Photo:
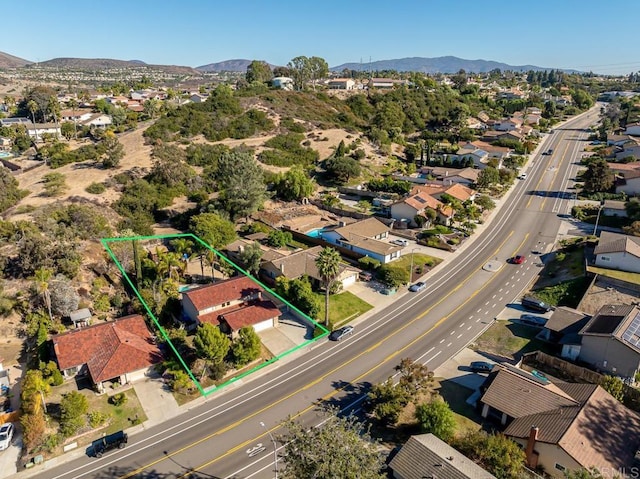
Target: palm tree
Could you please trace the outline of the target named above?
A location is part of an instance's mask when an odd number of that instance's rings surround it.
[[[183,274],[186,269],[188,261],[191,256],[193,249],[193,242],[185,238],[177,238],[169,243],[174,247],[175,251],[183,261],[183,266],[182,268]]]
[[[53,117],[56,128],[56,138],[58,138],[58,115],[60,112],[60,105],[56,96],[55,95],[51,95],[48,100],[47,108],[49,112]]]
[[[322,250],[318,255],[315,262],[324,285],[325,291],[325,318],[324,322],[325,326],[329,326],[329,298],[331,287],[340,272],[341,257],[337,250],[327,247]]]
[[[53,320],[52,314],[52,310],[51,299],[49,288],[49,283],[53,275],[53,271],[47,268],[40,268],[35,271],[33,279],[35,282],[35,288],[37,293],[41,295],[44,303],[47,308],[50,320]]]
[[[39,108],[37,103],[33,100],[29,100],[27,103],[27,109],[30,111],[34,128],[35,129],[36,141],[38,140],[38,130],[36,126],[35,117],[35,113]]]
[[[68,106],[72,109],[72,113],[74,122],[74,139],[77,139],[77,119],[75,113],[75,112],[78,107],[78,102],[76,98],[71,98],[68,103]]]

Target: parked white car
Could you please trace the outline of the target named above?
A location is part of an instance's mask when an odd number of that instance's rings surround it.
[[[408,240],[402,239],[395,239],[397,240],[393,240],[389,243],[396,245],[401,246],[408,246]]]
[[[13,437],[14,431],[14,427],[12,423],[4,423],[0,428],[0,451],[8,449],[11,443]]]

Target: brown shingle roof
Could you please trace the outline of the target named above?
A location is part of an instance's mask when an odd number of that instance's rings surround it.
[[[183,293],[186,296],[191,300],[197,311],[201,311],[209,307],[219,305],[228,301],[237,300],[264,291],[257,283],[248,277],[243,275],[223,281],[193,289]]]
[[[496,479],[493,475],[483,469],[468,458],[432,434],[422,434],[424,435],[411,436],[402,448],[389,464],[392,470],[404,479],[423,479],[427,477],[442,479]]]
[[[576,406],[578,403],[553,383],[549,382],[543,385],[538,382],[527,371],[512,371],[513,367],[507,369],[503,367],[490,379],[490,384],[481,398],[481,402],[490,406],[499,411],[506,413],[509,417],[516,418],[548,411],[562,407]]]
[[[602,232],[598,244],[594,250],[594,254],[622,252],[626,252],[640,258],[640,238],[639,238],[617,233],[606,232]]]
[[[468,200],[477,193],[476,191],[463,185],[459,184],[454,184],[448,188],[445,192],[446,193],[463,202]]]
[[[335,232],[339,234],[348,240],[351,233],[356,233],[361,236],[365,236],[371,238],[382,234],[389,231],[389,227],[377,219],[372,217],[364,220],[352,223],[335,229]]]
[[[585,324],[589,315],[568,307],[561,306],[556,308],[545,325],[546,329],[564,334],[566,334],[579,331]]]
[[[161,361],[162,357],[159,348],[154,344],[152,336],[146,325],[143,317],[139,315],[132,315],[104,324],[100,324],[57,335],[52,338],[54,349],[59,366],[62,370],[81,365],[87,364],[92,379],[96,383],[111,379],[127,373],[139,370]]]
[[[582,384],[565,388],[569,392],[573,392],[582,404],[577,407],[562,408],[515,419],[504,432],[507,436],[527,438],[532,424],[539,428],[538,441],[556,444],[584,468],[594,467],[603,470],[617,471],[632,465],[635,452],[640,444],[640,416],[628,409],[599,386]]]

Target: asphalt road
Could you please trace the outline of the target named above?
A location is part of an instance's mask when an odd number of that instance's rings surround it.
[[[457,353],[489,326],[505,305],[517,300],[539,272],[538,257],[532,254],[533,250],[550,251],[562,220],[558,215],[568,213],[574,199],[570,189],[587,135],[583,130],[597,120],[598,108],[568,122],[546,138],[538,151],[554,150],[553,155],[536,155],[527,168],[527,180],[518,180],[495,219],[476,240],[431,277],[425,291],[399,296],[395,303],[358,326],[352,336],[338,343],[321,341],[306,352],[249,381],[239,382],[212,396],[204,403],[161,425],[132,436],[127,448],[96,459],[85,456],[42,472],[37,477],[53,479],[118,478],[274,478],[274,449],[269,434],[279,437],[285,431],[278,425],[290,415],[310,426],[321,422],[318,405],[329,403],[343,408],[357,407],[369,385],[383,380],[392,375],[401,358],[410,357],[434,369]],[[507,264],[505,260],[516,254],[525,254],[528,260],[522,265]],[[282,444],[277,442],[278,452],[282,453]]]

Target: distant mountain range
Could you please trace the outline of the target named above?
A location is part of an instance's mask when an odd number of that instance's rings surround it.
[[[551,70],[552,68],[529,65],[511,65],[499,62],[479,59],[475,60],[467,60],[453,56],[435,57],[436,58],[415,57],[385,60],[363,63],[346,63],[329,68],[334,72],[340,72],[345,69],[360,71],[371,71],[394,70],[400,72],[407,72],[412,71],[426,73],[456,73],[462,69],[467,72],[484,73],[495,69],[517,71],[533,71]],[[233,59],[199,66],[194,68],[185,66],[165,65],[151,65],[139,60],[93,59],[76,58],[57,58],[37,63],[42,66],[82,70],[97,70],[145,66],[155,69],[159,69],[173,73],[194,74],[210,72],[239,72],[244,73],[252,60],[242,59]],[[27,67],[35,63],[1,52],[0,53],[0,68],[14,68]],[[576,70],[562,69],[567,72],[576,74]],[[269,64],[272,68],[276,65]]]
[[[536,65],[511,65],[499,62],[479,59],[477,60],[469,60],[463,59],[453,56],[434,57],[436,58],[414,57],[398,59],[376,61],[369,63],[347,63],[330,68],[331,71],[339,72],[345,69],[360,71],[371,71],[394,70],[400,72],[407,72],[412,71],[432,74],[437,73],[456,73],[462,69],[467,72],[480,73],[485,73],[497,69],[523,72],[532,70],[535,71],[552,70],[553,68],[535,66]],[[578,72],[575,70],[562,70],[573,73]]]

